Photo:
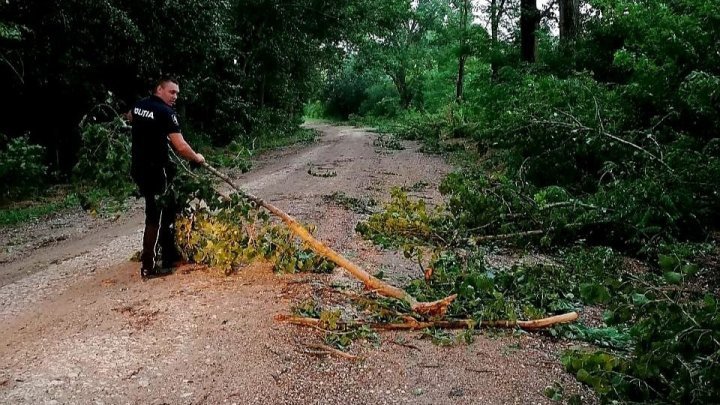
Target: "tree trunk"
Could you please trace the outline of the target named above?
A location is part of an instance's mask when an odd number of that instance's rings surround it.
[[[267,76],[263,74],[259,91],[260,98],[259,103],[260,108],[264,107],[265,97],[266,77]]]
[[[537,60],[537,43],[536,32],[539,26],[539,20],[540,14],[537,8],[536,1],[538,0],[521,0],[521,15],[520,20],[521,42],[521,59],[526,62],[533,63]]]
[[[566,42],[574,40],[577,36],[579,31],[579,0],[559,0],[559,33],[561,41]]]
[[[400,71],[389,74],[391,78],[397,89],[400,100],[401,105],[403,109],[408,109],[412,101],[413,96],[407,86],[405,73],[404,71]]]
[[[465,68],[466,56],[461,54],[458,59],[458,73],[456,85],[456,103],[461,103],[463,98],[464,84],[464,72]]]
[[[460,11],[461,13],[461,19],[460,21],[461,27],[460,48],[458,54],[458,71],[456,83],[456,103],[461,103],[463,98],[465,65],[468,51],[467,38],[468,23],[470,11],[470,0],[463,0]]]
[[[498,46],[499,26],[504,13],[505,13],[505,0],[491,0],[490,6],[491,50],[491,64],[492,78],[496,80],[499,67],[497,54],[498,50]]]

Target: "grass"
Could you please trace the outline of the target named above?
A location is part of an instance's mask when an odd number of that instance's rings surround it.
[[[258,152],[285,147],[301,143],[309,143],[313,142],[317,139],[318,135],[317,131],[311,129],[299,128],[292,134],[287,136],[261,136],[255,144],[254,152]]]
[[[32,201],[16,202],[6,207],[0,208],[0,226],[10,226],[46,216],[79,204],[78,196],[74,193],[69,193],[62,196],[55,196],[42,198],[38,201]]]

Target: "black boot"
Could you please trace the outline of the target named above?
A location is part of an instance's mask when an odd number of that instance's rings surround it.
[[[141,277],[146,278],[151,277],[155,275],[155,260],[157,240],[158,238],[159,226],[155,225],[146,225],[145,228],[143,238],[143,249],[141,257]]]

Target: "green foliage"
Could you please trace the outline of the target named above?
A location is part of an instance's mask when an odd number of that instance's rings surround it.
[[[39,190],[44,183],[47,167],[43,164],[45,149],[38,145],[31,144],[27,137],[14,138],[9,141],[0,133],[0,145],[1,149],[0,156],[0,201],[21,198]]]
[[[218,166],[237,169],[244,173],[250,170],[252,164],[250,160],[253,154],[248,148],[236,140],[233,140],[230,144],[225,147],[220,149],[218,153],[213,155],[210,159],[214,166]]]
[[[78,161],[73,170],[74,182],[81,187],[106,190],[113,196],[120,200],[124,199],[135,189],[129,174],[130,170],[131,155],[130,146],[130,135],[125,126],[124,122],[119,118],[110,122],[85,124],[81,129],[82,141],[78,156]]]
[[[200,178],[193,179],[186,177],[177,183],[183,186],[176,190],[175,196],[180,206],[187,207],[184,213],[176,222],[178,245],[185,256],[196,263],[205,264],[228,274],[251,262],[258,260],[268,261],[273,264],[276,271],[289,273],[298,272],[327,272],[335,268],[334,264],[317,255],[303,243],[299,243],[293,233],[283,225],[273,223],[268,214],[236,195],[229,201],[221,201],[210,188],[209,182]]]
[[[333,346],[341,350],[347,350],[355,340],[365,340],[373,344],[378,345],[380,342],[380,338],[376,331],[375,331],[366,325],[357,325],[359,326],[349,327],[342,331],[332,331],[326,332],[324,339],[325,343],[331,346]]]
[[[326,116],[325,108],[321,102],[316,100],[311,102],[310,102],[304,106],[304,113],[303,115],[305,119],[320,119]]]
[[[420,243],[432,240],[439,236],[433,230],[433,224],[441,225],[444,219],[440,214],[443,210],[438,207],[432,210],[428,209],[424,201],[420,199],[416,202],[411,201],[404,192],[395,187],[391,192],[392,201],[384,207],[384,211],[374,214],[365,222],[358,223],[355,229],[365,237],[385,247],[398,246],[408,241]]]
[[[361,105],[365,102],[365,93],[370,81],[368,75],[358,74],[355,69],[352,63],[348,63],[336,74],[331,77],[324,88],[322,96],[324,108],[324,112],[328,117],[345,120],[352,114],[357,113],[360,109]]]
[[[580,381],[590,385],[606,400],[656,401],[663,400],[674,402],[705,403],[713,401],[720,393],[714,383],[720,374],[717,358],[720,348],[718,327],[720,323],[716,297],[707,295],[701,299],[681,302],[666,296],[650,299],[636,300],[635,311],[636,322],[629,332],[634,342],[632,353],[623,355],[604,352],[567,352],[562,359],[567,371],[574,373]]]
[[[697,258],[710,250],[709,246],[685,243],[658,245],[655,265],[646,272],[631,271],[615,251],[603,247],[589,248],[578,246],[563,253],[563,261],[553,264],[516,265],[510,268],[492,268],[487,265],[480,250],[467,239],[451,236],[467,232],[467,221],[458,221],[456,217],[482,202],[473,199],[472,194],[463,195],[469,205],[456,207],[456,213],[444,212],[441,207],[430,216],[422,201],[413,202],[397,189],[384,212],[374,214],[357,228],[365,236],[382,245],[403,246],[407,256],[419,255],[419,246],[431,247],[433,254],[429,264],[433,274],[429,279],[412,281],[406,290],[420,301],[431,301],[453,294],[458,294],[448,311],[449,317],[472,318],[479,322],[495,319],[533,319],[578,309],[582,306],[599,306],[606,309],[605,321],[610,326],[590,327],[580,324],[555,327],[550,334],[585,341],[614,351],[567,352],[562,363],[581,381],[589,385],[606,401],[661,401],[706,403],[719,394],[713,383],[720,373],[717,355],[720,351],[720,313],[717,307],[717,298],[710,294],[702,296],[687,286],[705,271],[696,264]],[[535,199],[525,199],[544,208],[568,201],[566,189],[549,187],[535,193]],[[453,338],[437,331],[426,331],[427,335],[439,344],[451,344]],[[511,199],[501,197],[491,208]],[[452,190],[463,189],[457,184],[451,178]],[[561,396],[557,390],[550,390],[551,397]],[[494,191],[495,196],[503,196],[502,191]]]

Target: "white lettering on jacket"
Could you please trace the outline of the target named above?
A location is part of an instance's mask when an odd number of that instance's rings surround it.
[[[145,118],[154,119],[154,116],[152,111],[150,111],[138,108],[134,108],[134,114]]]

